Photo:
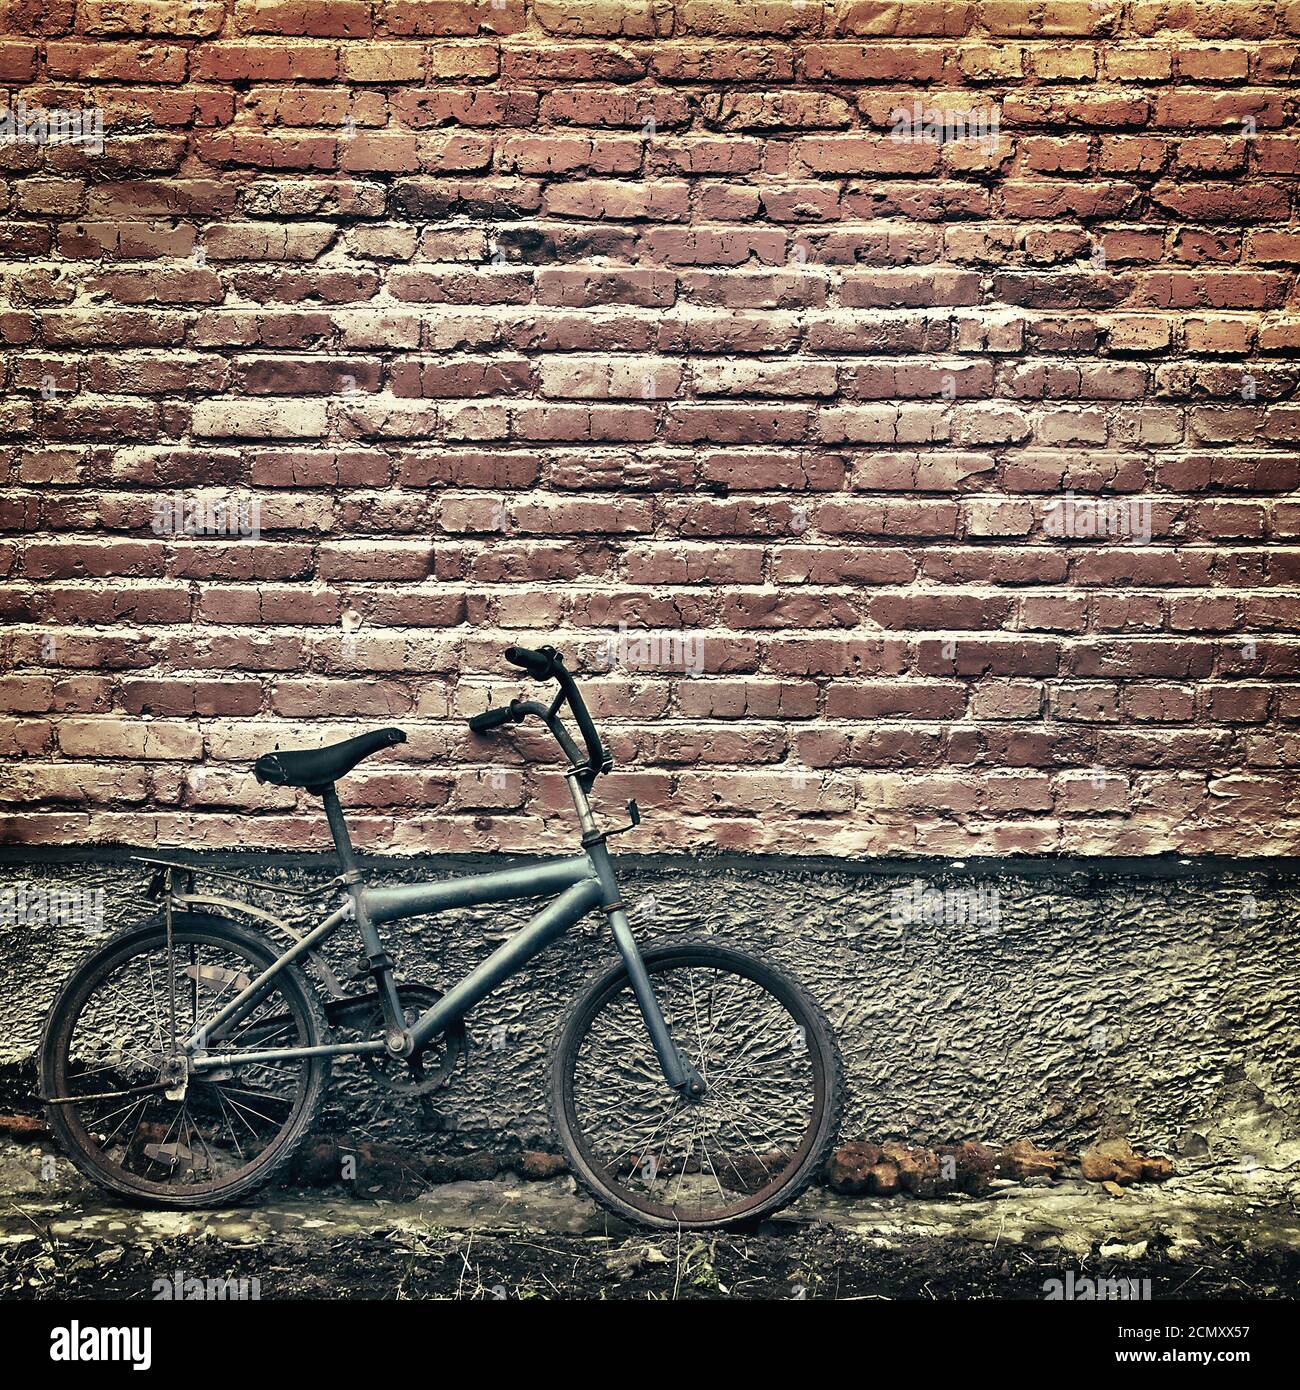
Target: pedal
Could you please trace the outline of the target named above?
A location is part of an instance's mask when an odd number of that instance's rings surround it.
[[[236,994],[241,993],[252,981],[247,973],[217,966],[187,965],[182,972],[202,987],[218,993],[232,991]]]
[[[144,1155],[161,1166],[172,1168],[184,1167],[187,1171],[192,1168],[194,1152],[186,1145],[178,1141],[170,1143],[146,1143],[143,1148]]]

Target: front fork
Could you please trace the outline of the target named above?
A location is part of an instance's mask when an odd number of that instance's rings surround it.
[[[607,915],[617,948],[624,962],[633,991],[650,1036],[651,1042],[669,1088],[690,1100],[700,1100],[708,1089],[702,1077],[673,1041],[622,903],[604,835],[597,830],[584,794],[574,777],[570,776],[570,785],[583,827],[583,842],[602,889],[602,909]]]

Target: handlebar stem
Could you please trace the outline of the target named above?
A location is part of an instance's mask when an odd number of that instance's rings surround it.
[[[566,773],[566,780],[582,832],[584,845],[589,838],[599,835],[599,829],[597,825],[584,787],[580,777],[580,769],[570,768]]]
[[[512,701],[512,708],[521,715],[534,715],[544,722],[561,747],[572,766],[570,770],[576,772],[588,770],[580,752],[557,714],[555,704],[549,707],[536,701]]]

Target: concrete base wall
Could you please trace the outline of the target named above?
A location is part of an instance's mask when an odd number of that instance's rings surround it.
[[[1263,1162],[1300,1136],[1299,920],[1294,860],[1241,869],[1216,862],[1026,862],[961,866],[622,856],[623,889],[642,937],[713,932],[768,953],[807,982],[840,1032],[851,1089],[844,1136],[1002,1140],[1024,1137],[1073,1147],[1114,1132],[1193,1161]],[[441,1141],[451,1148],[503,1148],[549,1142],[544,1089],[548,1043],[587,976],[613,953],[602,922],[593,915],[472,1015],[470,1067],[437,1102],[455,1121]],[[35,920],[0,924],[0,1062],[11,1101],[32,1093],[31,1064],[48,1002],[77,957],[105,935],[149,917],[145,870],[119,855],[9,852],[0,863],[0,910],[12,888],[30,908],[47,888],[103,893],[103,925]],[[521,923],[529,910],[467,911],[398,924],[386,932],[402,976],[446,987],[490,950],[489,936]],[[410,1137],[418,1130],[418,1108],[382,1097],[353,1061],[339,1064],[327,1126],[357,1137]],[[224,854],[202,861],[301,888],[326,881],[333,869],[323,858]],[[396,881],[480,871],[508,861],[486,857],[385,861],[381,871]],[[258,893],[251,899],[302,926],[312,919],[308,904]],[[353,959],[352,938],[340,934],[328,954],[337,965]]]

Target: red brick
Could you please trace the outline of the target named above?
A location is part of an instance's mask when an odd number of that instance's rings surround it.
[[[52,78],[97,81],[117,81],[176,84],[186,80],[187,50],[175,45],[120,42],[83,42],[58,40],[47,45],[46,62],[48,75]]]
[[[338,46],[322,43],[282,43],[247,40],[221,42],[199,46],[194,51],[191,77],[195,80],[222,83],[248,81],[316,81],[334,79],[339,71]]]
[[[484,5],[468,0],[379,0],[377,7],[381,25],[387,32],[400,35],[443,36],[471,36],[479,34],[509,35],[519,32],[525,27],[524,0],[503,0],[500,4]]]
[[[1293,853],[1300,835],[1284,776],[1297,762],[1300,421],[1291,193],[1300,145],[1285,129],[1295,72],[1296,7],[1174,0],[727,6],[602,0],[360,0],[10,4],[0,79],[46,106],[99,105],[106,150],[11,148],[1,198],[8,363],[0,412],[0,612],[7,621],[0,752],[24,805],[0,833],[34,843],[126,840],[321,848],[320,827],[291,819],[292,793],[260,791],[236,768],[278,740],[314,741],[400,718],[411,743],[351,788],[358,842],[377,848],[537,849],[555,841],[564,787],[525,771],[541,744],[512,745],[504,780],[459,721],[522,687],[498,655],[509,640],[558,643],[581,669],[630,790],[641,796],[659,847],[803,853]],[[151,498],[175,491],[250,493],[260,503],[260,537],[154,536]],[[1042,521],[1064,495],[1151,501],[1151,538],[1053,536]],[[598,675],[612,633],[698,636],[701,673],[641,663]],[[893,139],[898,112],[997,113],[997,141]],[[201,785],[178,768],[207,756],[228,765]]]
[[[244,34],[269,34],[289,36],[353,38],[369,36],[373,31],[370,3],[366,0],[332,0],[328,6],[320,7],[307,0],[234,0],[235,21],[238,31]]]

